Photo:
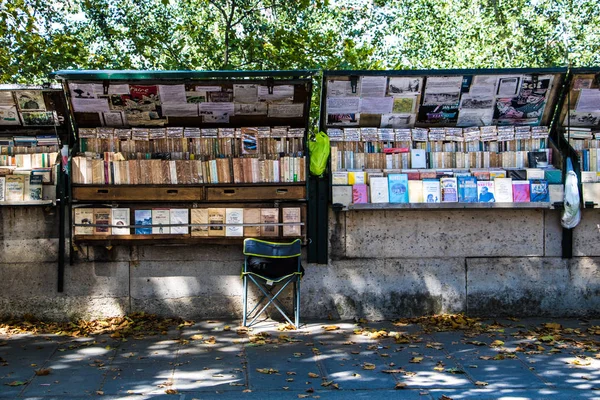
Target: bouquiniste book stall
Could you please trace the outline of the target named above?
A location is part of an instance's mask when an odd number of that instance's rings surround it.
[[[66,108],[64,95],[60,87],[16,85],[0,85],[0,206],[35,206],[56,204],[56,194],[60,168],[59,156],[61,143],[68,144],[68,130],[66,122]]]
[[[307,187],[307,164],[306,139],[312,86],[311,71],[223,71],[213,72],[191,71],[57,71],[51,76],[61,81],[67,95],[77,139],[71,155],[71,235],[73,246],[90,245],[190,244],[197,243],[240,243],[245,236],[274,241],[289,241],[298,237],[306,243]]]
[[[600,68],[574,68],[570,72],[567,92],[558,116],[557,127],[558,132],[569,142],[570,147],[573,151],[573,160],[577,159],[579,163],[574,163],[574,169],[579,173],[580,191],[584,208],[598,208],[600,204],[600,162],[599,158],[600,152]]]
[[[329,135],[331,143],[331,202],[336,210],[514,208],[552,208],[562,203],[563,191],[562,157],[560,149],[568,145],[555,132],[553,120],[567,72],[566,68],[544,69],[445,70],[409,71],[324,71],[320,128]]]

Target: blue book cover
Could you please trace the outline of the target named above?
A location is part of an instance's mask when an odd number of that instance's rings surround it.
[[[535,179],[530,181],[530,202],[550,202],[549,196],[548,183],[546,180],[541,180]]]
[[[148,225],[148,228],[135,228],[135,234],[152,234],[152,210],[135,210],[134,217],[135,215],[135,225]]]
[[[471,203],[478,202],[477,191],[477,179],[473,176],[457,176],[458,184],[458,201],[462,203]]]
[[[389,200],[390,203],[409,203],[408,184],[408,174],[388,174]]]

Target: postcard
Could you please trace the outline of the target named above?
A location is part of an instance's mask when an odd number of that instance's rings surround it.
[[[267,115],[268,111],[268,107],[267,103],[262,102],[258,102],[249,104],[239,103],[236,102],[234,106],[234,115]]]
[[[103,95],[104,91],[103,85],[98,83],[80,83],[70,82],[69,85],[69,89],[71,93],[72,98],[81,98],[93,99],[97,98],[97,95]]]
[[[459,103],[463,77],[461,76],[454,76],[450,77],[429,77],[426,82],[424,100],[423,105],[454,105]]]
[[[327,83],[327,97],[345,97],[360,96],[360,86],[358,83],[353,94],[352,89],[351,82],[348,80],[343,81],[337,80],[329,80]]]
[[[129,85],[127,84],[117,84],[111,83],[108,88],[108,95],[112,95],[114,94],[118,95],[125,94],[129,94],[130,92]]]
[[[358,113],[360,105],[360,99],[355,97],[338,97],[334,98],[327,98],[327,114],[345,114]]]
[[[15,102],[13,96],[13,92],[9,91],[0,91],[0,105],[3,106],[14,106]]]
[[[268,118],[293,118],[302,117],[304,114],[304,103],[296,103],[294,104],[269,104],[268,109]]]
[[[392,113],[388,114],[382,114],[381,119],[380,128],[403,128],[410,127],[414,126],[415,120],[416,119],[414,114],[397,114]]]
[[[258,100],[265,102],[292,102],[294,97],[294,85],[275,85],[270,88],[268,86],[260,85],[258,88]],[[269,93],[269,89],[272,89],[272,93]]]
[[[15,91],[18,106],[20,111],[27,110],[45,111],[46,109],[45,103],[42,92],[38,90],[21,90],[19,91]]]
[[[600,90],[596,89],[581,89],[575,110],[579,112],[600,112]]]
[[[572,126],[585,127],[589,126],[594,127],[600,126],[600,112],[579,112],[571,110],[568,115],[566,115],[562,126]]]
[[[125,120],[124,113],[121,111],[109,111],[107,112],[103,112],[103,118],[105,126],[112,127],[120,127],[124,126],[124,118]]]
[[[360,113],[339,113],[337,114],[328,114],[327,119],[327,124],[334,126],[355,126],[359,124],[360,118]]]
[[[496,91],[497,96],[514,96],[517,92],[520,83],[521,77],[504,77],[500,78],[499,77],[497,92]]]
[[[182,103],[176,104],[172,104],[162,104],[161,108],[163,116],[184,117],[199,117],[198,103]]]
[[[394,97],[361,97],[359,110],[361,113],[382,114],[391,113],[393,107],[394,101]]]
[[[388,95],[397,96],[404,96],[408,94],[418,94],[421,92],[422,84],[422,77],[415,78],[409,77],[390,77],[388,87]]]
[[[20,120],[19,120],[16,106],[0,106],[0,125],[20,125]]]
[[[23,126],[48,126],[59,125],[57,116],[55,112],[22,112],[21,114],[23,121]]]
[[[412,95],[413,96],[393,97],[393,104],[392,113],[398,114],[402,114],[413,113],[415,108],[417,97],[418,96]]]
[[[234,102],[236,103],[253,104],[258,102],[258,86],[254,84],[237,84],[233,85],[234,95]]]
[[[491,125],[493,117],[494,112],[494,108],[483,109],[471,108],[473,109],[464,108],[459,111],[457,122],[458,127],[484,126]]]
[[[186,103],[186,96],[185,85],[182,84],[178,85],[159,85],[158,88],[159,88],[160,100],[162,104],[177,104]]]
[[[360,97],[384,97],[386,93],[387,85],[387,77],[383,76],[362,76],[360,80],[361,92]]]

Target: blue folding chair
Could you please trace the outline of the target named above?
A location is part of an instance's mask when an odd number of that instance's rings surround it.
[[[249,238],[244,240],[244,264],[242,274],[244,290],[243,299],[243,326],[252,326],[260,315],[264,313],[270,305],[274,306],[288,322],[298,328],[299,324],[300,304],[300,280],[304,272],[301,262],[301,240],[297,239],[289,243],[278,243]],[[291,283],[293,287],[293,299],[294,323],[278,298]],[[260,290],[262,296],[248,313],[248,285],[250,281]]]

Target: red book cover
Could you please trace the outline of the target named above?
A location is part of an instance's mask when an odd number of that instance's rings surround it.
[[[155,85],[130,85],[130,99],[136,102],[140,106],[144,107],[144,110],[154,110],[154,106],[158,103],[158,87]]]
[[[529,181],[512,181],[513,191],[513,202],[530,202],[530,188]]]
[[[355,184],[352,189],[353,199],[353,203],[355,204],[364,203],[368,203],[368,186],[365,184]]]

